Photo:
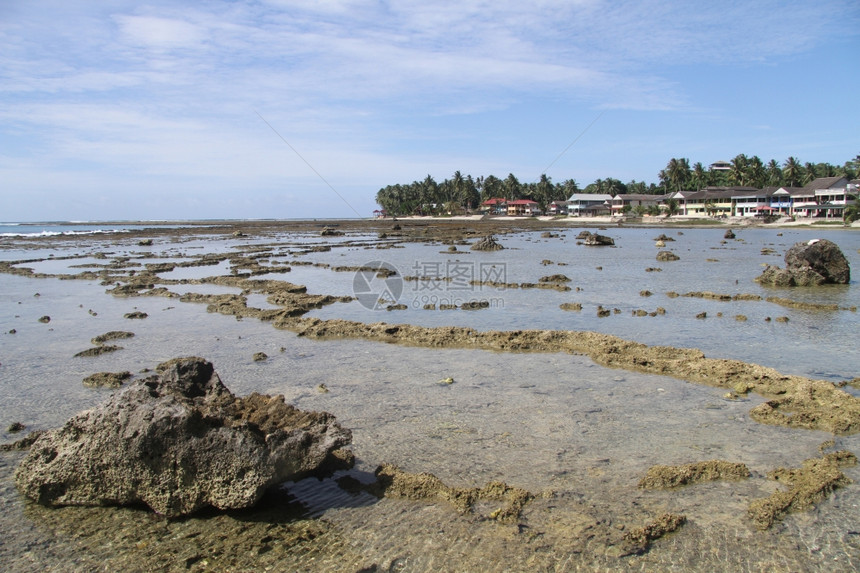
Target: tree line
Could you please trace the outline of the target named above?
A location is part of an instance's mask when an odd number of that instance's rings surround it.
[[[559,184],[554,183],[544,174],[535,182],[522,183],[511,173],[504,180],[492,175],[474,178],[470,175],[464,176],[458,171],[450,178],[437,183],[429,174],[425,179],[408,184],[398,184],[386,186],[377,192],[376,201],[389,215],[431,215],[443,213],[453,214],[477,209],[482,202],[491,198],[503,198],[507,200],[528,199],[537,201],[543,210],[553,201],[565,200],[572,194],[580,191],[574,180],[570,179]]]
[[[699,190],[708,186],[742,186],[760,189],[766,187],[803,187],[817,178],[838,176],[856,180],[860,171],[860,155],[840,166],[827,163],[801,163],[796,157],[790,157],[781,164],[773,158],[765,164],[758,156],[749,157],[744,154],[739,154],[729,162],[729,169],[706,169],[699,161],[691,166],[687,158],[671,158],[664,169],[659,172],[660,188],[668,192],[683,190]]]
[[[455,214],[477,209],[482,202],[492,198],[503,198],[507,200],[528,199],[536,201],[543,210],[552,202],[567,200],[573,193],[608,194],[652,194],[661,195],[681,190],[698,190],[710,186],[744,186],[758,188],[773,186],[802,187],[818,177],[843,176],[854,180],[860,173],[860,155],[840,166],[823,163],[802,163],[792,156],[781,164],[773,159],[765,164],[758,156],[749,157],[740,154],[730,161],[729,169],[711,169],[698,162],[691,166],[688,158],[672,158],[658,174],[658,184],[632,180],[626,184],[615,178],[597,179],[581,190],[574,179],[568,179],[560,183],[554,183],[544,173],[537,181],[522,183],[511,173],[503,179],[491,175],[474,178],[456,171],[452,177],[439,182],[429,175],[425,179],[408,184],[394,184],[380,189],[376,195],[376,202],[388,215],[432,215],[446,213]]]

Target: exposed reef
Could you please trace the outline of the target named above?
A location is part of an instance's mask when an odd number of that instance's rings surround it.
[[[768,477],[786,485],[788,489],[779,491],[764,499],[753,501],[750,505],[748,514],[758,528],[764,530],[769,528],[788,513],[807,509],[836,489],[852,483],[838,468],[856,465],[857,459],[854,454],[846,451],[838,451],[819,458],[805,460],[801,468],[779,468],[768,473]]]
[[[750,477],[750,472],[745,464],[729,462],[721,460],[709,460],[711,461],[696,462],[678,466],[656,465],[651,467],[640,481],[638,487],[645,489],[669,489],[702,482],[721,480],[735,480],[744,479]]]
[[[741,394],[754,392],[772,400],[750,411],[755,420],[763,423],[827,431],[836,434],[852,434],[860,431],[860,400],[829,382],[781,373],[775,369],[736,360],[706,358],[700,350],[646,345],[595,332],[545,330],[490,331],[483,332],[465,327],[425,327],[405,324],[365,323],[335,319],[290,318],[273,321],[274,326],[294,331],[301,336],[315,338],[352,338],[435,348],[469,348],[515,352],[565,352],[586,355],[601,365],[663,375],[729,389]]]

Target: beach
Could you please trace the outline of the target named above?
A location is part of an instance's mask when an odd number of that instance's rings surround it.
[[[120,390],[85,386],[81,381],[95,373],[128,371],[137,376],[171,358],[196,355],[208,359],[234,394],[277,393],[299,408],[332,413],[353,435],[354,469],[281,485],[253,509],[203,512],[184,519],[164,519],[141,507],[44,507],[22,498],[11,477],[25,450],[0,453],[0,489],[5,537],[0,554],[5,569],[19,571],[67,570],[478,571],[856,570],[860,565],[858,468],[849,455],[860,452],[856,336],[860,298],[855,277],[849,284],[774,289],[755,282],[766,264],[782,265],[785,252],[797,242],[824,238],[837,244],[856,273],[860,265],[860,232],[828,226],[701,225],[694,222],[637,224],[616,221],[443,219],[352,221],[219,221],[91,225],[78,234],[25,233],[0,237],[0,390],[3,400],[2,441],[10,444],[30,431],[54,428]],[[479,495],[469,507],[451,503],[450,489],[484,491],[491,482],[528,492],[513,510],[508,499]],[[371,488],[379,467],[397,467],[405,487],[379,496]],[[699,477],[678,485],[651,485],[644,479],[656,465]],[[762,518],[763,502],[782,492],[797,492],[797,502]],[[613,238],[614,246],[588,247],[577,236],[583,230]],[[116,350],[74,356],[108,344],[93,339],[112,331],[132,334],[109,342]],[[477,252],[470,247],[490,234],[504,249]],[[745,466],[747,474],[724,472],[718,461]],[[661,249],[673,252],[679,260],[657,261]],[[27,429],[10,433],[14,421]]]

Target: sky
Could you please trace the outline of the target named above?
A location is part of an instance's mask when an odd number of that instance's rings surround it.
[[[346,218],[371,217],[380,187],[433,177],[439,182],[455,174],[515,176],[522,182],[536,181],[543,172],[555,182],[574,179],[582,188],[600,177],[653,182],[672,156],[708,164],[743,154],[784,162],[786,158],[842,165],[860,153],[860,4],[855,0],[708,1],[704,0],[464,0],[346,1],[274,0],[134,1],[0,0],[0,221]]]

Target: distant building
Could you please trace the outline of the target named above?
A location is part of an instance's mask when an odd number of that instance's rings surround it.
[[[578,216],[593,215],[605,211],[605,214],[609,214],[612,200],[612,195],[606,194],[597,194],[575,193],[568,199],[568,213],[572,216]]]
[[[485,200],[480,205],[479,211],[483,213],[494,215],[503,215],[507,214],[507,199],[498,197]]]
[[[678,203],[678,214],[686,216],[710,216],[729,215],[737,217],[761,217],[778,215],[811,218],[841,219],[845,208],[857,202],[858,186],[843,177],[829,177],[816,179],[802,188],[790,187],[768,187],[761,189],[750,187],[707,187],[700,191],[680,191],[669,195]]]
[[[731,162],[725,161],[717,161],[709,165],[709,170],[714,171],[727,171],[731,170],[732,166]]]
[[[615,216],[623,215],[627,207],[634,208],[632,207],[642,206],[646,208],[650,207],[657,206],[663,197],[661,195],[641,194],[619,194],[612,198],[610,202],[611,214]]]
[[[799,199],[804,199],[803,203],[797,201],[792,208],[792,214],[803,217],[830,218],[842,218],[844,210],[848,205],[857,204],[857,187],[853,185],[844,177],[837,176],[833,177],[817,178],[801,189]]]
[[[567,201],[553,201],[547,208],[547,215],[568,215],[568,207],[569,205]]]
[[[540,215],[540,208],[538,203],[532,200],[521,199],[519,200],[507,201],[507,215],[512,216],[525,216]]]

